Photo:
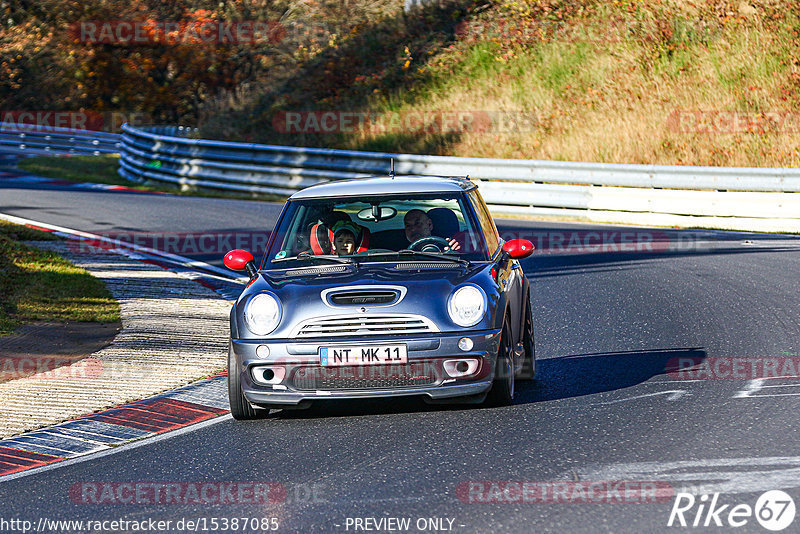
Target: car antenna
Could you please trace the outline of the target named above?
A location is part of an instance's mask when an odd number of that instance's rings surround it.
[[[390,158],[390,171],[389,175],[393,180],[395,177],[394,158]]]

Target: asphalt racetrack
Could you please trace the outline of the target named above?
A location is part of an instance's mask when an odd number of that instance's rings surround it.
[[[679,502],[686,528],[673,516],[673,531],[730,532],[730,509],[742,503],[755,510],[758,497],[768,490],[781,490],[800,500],[800,438],[796,421],[800,403],[800,239],[794,236],[497,220],[502,235],[528,237],[540,249],[522,264],[532,286],[539,380],[519,385],[515,405],[504,408],[431,407],[414,400],[340,402],[295,412],[275,412],[266,419],[242,423],[223,417],[180,433],[138,443],[0,483],[4,520],[164,521],[163,531],[207,530],[239,518],[238,531],[321,532],[666,532],[679,494],[694,495]],[[180,234],[177,244],[187,256],[220,265],[222,253],[212,243],[189,251],[186,234],[251,235],[270,231],[280,210],[280,204],[77,189],[0,179],[0,212],[93,233],[161,236]],[[230,497],[211,505],[182,501],[190,484],[203,484]],[[147,484],[178,484],[175,499],[144,497]],[[754,514],[731,519],[744,522],[737,532],[765,532]],[[119,502],[121,483],[142,491],[138,502]],[[253,504],[253,486],[268,485],[272,503]],[[728,506],[712,518],[706,513],[716,493],[716,507]],[[226,482],[243,484],[244,493],[222,488]],[[785,532],[800,530],[800,517]]]

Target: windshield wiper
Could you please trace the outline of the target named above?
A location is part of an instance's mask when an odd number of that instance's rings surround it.
[[[355,262],[350,258],[328,255],[314,255],[307,252],[301,252],[294,257],[290,257],[272,260],[273,262],[282,262],[292,260],[323,260],[335,263],[346,264],[351,264]]]
[[[472,264],[467,260],[460,258],[439,253],[417,251],[409,249],[403,249],[397,252],[390,251],[370,253],[368,250],[365,257],[372,257],[392,255],[409,256],[421,256],[436,259],[442,259],[461,264],[468,267]]]
[[[409,249],[403,249],[397,252],[400,255],[416,255],[438,259],[443,259],[458,263],[467,266],[472,264],[467,260],[453,256],[450,256],[443,253],[428,252],[422,251],[417,251]]]

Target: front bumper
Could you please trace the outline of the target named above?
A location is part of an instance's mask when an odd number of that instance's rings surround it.
[[[463,397],[484,393],[491,387],[501,330],[486,330],[403,337],[364,337],[343,339],[291,340],[232,340],[231,349],[235,358],[236,368],[229,371],[239,373],[243,394],[252,404],[293,406],[323,399],[349,399],[421,395],[433,400]],[[322,367],[320,363],[319,348],[340,345],[370,345],[403,344],[407,346],[408,364],[404,366],[374,365],[335,367]],[[467,376],[453,379],[445,370],[443,362],[455,359],[476,359],[479,363],[475,371]],[[283,369],[283,377],[272,384],[259,383],[253,377],[266,367]],[[458,348],[459,339],[469,337],[474,345],[468,352]],[[260,346],[267,346],[269,356],[259,357],[256,350]],[[262,348],[259,353],[267,352]]]

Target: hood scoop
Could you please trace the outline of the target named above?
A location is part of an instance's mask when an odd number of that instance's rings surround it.
[[[339,307],[346,307],[355,306],[359,307],[390,306],[399,302],[405,294],[405,288],[397,287],[378,287],[373,286],[364,288],[350,287],[335,288],[324,291],[322,297],[330,306]]]

